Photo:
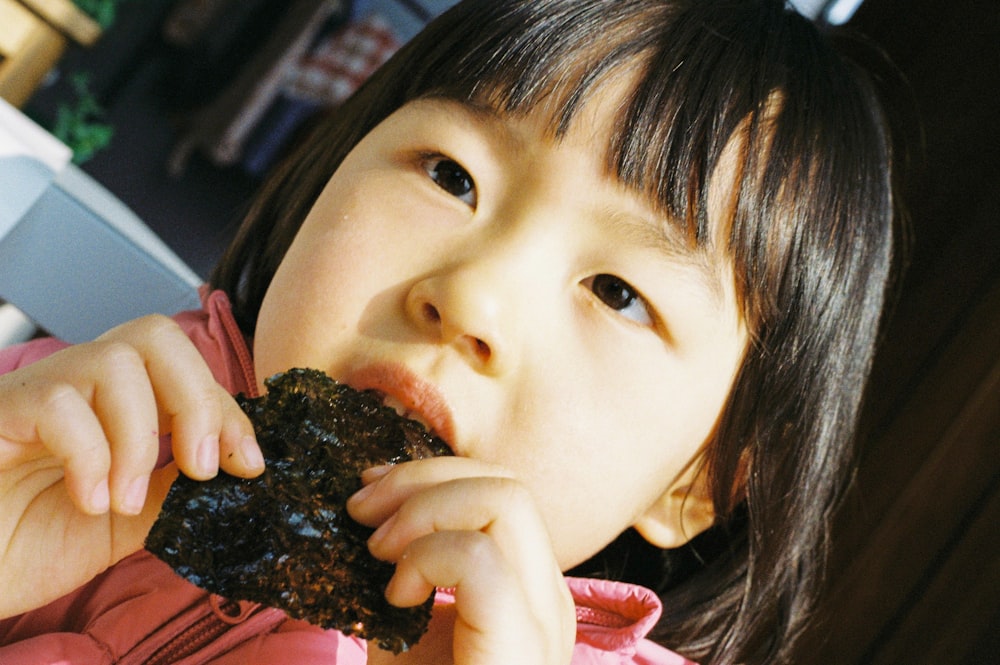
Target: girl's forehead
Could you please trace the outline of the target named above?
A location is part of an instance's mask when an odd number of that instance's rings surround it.
[[[432,92],[404,104],[438,103],[437,110],[443,113],[460,113],[465,119],[493,132],[499,140],[509,143],[547,141],[557,144],[571,143],[586,150],[602,165],[603,175],[633,189],[653,207],[660,208],[659,201],[625,182],[616,166],[616,144],[623,129],[631,100],[641,79],[641,69],[632,64],[616,69],[583,85],[577,79],[585,76],[585,72],[561,81],[549,83],[528,102],[513,106],[506,101],[504,88],[494,90],[484,86],[474,97]]]
[[[556,139],[571,133],[586,132],[593,135],[591,140],[607,147],[612,133],[616,132],[641,81],[645,68],[641,60],[634,59],[602,73],[589,70],[581,63],[578,69],[569,69],[564,76],[539,85],[539,90],[521,105],[512,106],[505,96],[508,92],[502,89],[478,95],[471,103],[491,108],[498,114],[529,117],[545,128],[545,133]]]

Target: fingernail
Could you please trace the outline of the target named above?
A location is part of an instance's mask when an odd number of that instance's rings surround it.
[[[374,492],[375,484],[374,483],[366,485],[349,497],[348,501],[352,503],[361,502],[370,496]]]
[[[199,447],[197,455],[197,461],[200,472],[204,475],[211,477],[215,476],[217,473],[219,462],[218,456],[219,452],[219,440],[217,436],[210,435],[202,441]]]
[[[362,480],[367,484],[372,483],[387,475],[395,466],[391,464],[385,464],[368,468],[362,472]]]
[[[373,553],[377,552],[379,546],[386,538],[390,531],[391,531],[396,520],[396,515],[394,514],[385,521],[382,525],[378,527],[369,539],[367,543],[370,551]]]
[[[259,470],[265,468],[265,462],[263,456],[255,439],[251,436],[247,436],[242,439],[240,443],[240,449],[245,467],[249,470]]]
[[[96,485],[91,494],[89,503],[91,511],[98,515],[106,512],[110,509],[110,495],[108,482],[105,478]]]
[[[148,479],[144,477],[140,477],[133,480],[129,485],[126,491],[122,508],[123,513],[131,515],[135,515],[140,513],[145,502],[148,486]]]

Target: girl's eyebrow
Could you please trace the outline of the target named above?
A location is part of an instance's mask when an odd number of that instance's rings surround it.
[[[680,265],[686,269],[691,269],[697,282],[711,296],[713,305],[722,307],[725,301],[722,281],[726,272],[721,264],[722,259],[706,247],[692,246],[678,229],[667,220],[654,220],[647,216],[620,210],[609,211],[605,217],[613,234],[630,245],[651,249],[662,255],[666,261]]]
[[[437,97],[431,96],[417,100],[417,103],[424,103],[437,106],[449,113],[453,113],[463,117],[462,119],[489,133],[492,140],[504,148],[514,152],[521,150],[524,139],[513,130],[509,122],[509,117],[493,106],[487,103],[474,101],[458,100],[446,97]]]

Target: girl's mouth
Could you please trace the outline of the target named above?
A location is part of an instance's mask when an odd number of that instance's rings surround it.
[[[382,363],[365,366],[344,376],[344,382],[358,390],[371,390],[379,394],[385,406],[392,408],[400,415],[422,424],[429,432],[445,441],[454,450],[454,425],[450,409],[444,397],[436,386],[422,379],[402,364],[394,363]]]

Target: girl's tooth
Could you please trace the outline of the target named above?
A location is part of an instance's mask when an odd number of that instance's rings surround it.
[[[433,431],[428,423],[419,415],[409,410],[398,400],[386,394],[383,399],[383,405],[395,410],[397,414],[405,418],[411,419],[419,423],[429,431]]]
[[[405,408],[401,402],[390,396],[386,396],[383,400],[384,405],[393,409],[400,415],[407,418],[407,413]]]

